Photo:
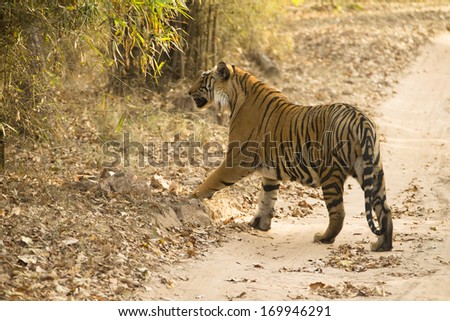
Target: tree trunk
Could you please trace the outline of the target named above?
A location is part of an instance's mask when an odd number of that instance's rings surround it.
[[[271,59],[266,55],[265,54],[258,51],[259,52],[254,52],[250,55],[256,63],[260,66],[266,76],[275,76],[279,75],[280,72],[274,61]]]
[[[2,128],[0,128],[0,187],[1,187],[3,183],[3,179],[5,167],[5,148],[4,137],[4,133]]]

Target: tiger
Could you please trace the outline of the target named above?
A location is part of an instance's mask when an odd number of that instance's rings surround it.
[[[363,189],[365,202],[365,216],[370,229],[378,238],[370,245],[371,251],[390,251],[392,247],[393,224],[389,205],[387,205],[384,174],[380,152],[380,144],[374,122],[358,108],[344,103],[335,103],[326,105],[306,106],[291,102],[284,94],[259,80],[251,74],[233,65],[220,62],[210,70],[202,73],[198,80],[194,82],[188,93],[197,108],[204,109],[215,106],[221,109],[226,108],[230,110],[228,136],[228,144],[222,164],[211,173],[202,184],[193,191],[191,196],[200,199],[210,198],[218,191],[235,183],[254,172],[262,175],[262,183],[256,213],[249,223],[253,228],[265,231],[270,230],[281,181],[295,181],[307,186],[321,188],[328,213],[328,225],[325,231],[314,235],[313,242],[331,244],[343,228],[345,213],[343,202],[344,183],[349,176],[353,176]],[[378,229],[372,215],[372,209],[376,212]]]

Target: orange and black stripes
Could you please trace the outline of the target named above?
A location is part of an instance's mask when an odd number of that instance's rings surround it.
[[[220,104],[228,104],[231,110],[229,130],[229,148],[224,165],[219,168],[195,191],[196,195],[212,195],[215,191],[232,184],[254,171],[259,171],[264,178],[261,193],[259,208],[252,225],[263,230],[270,228],[270,222],[274,209],[275,192],[279,189],[279,181],[286,180],[298,181],[303,184],[315,187],[321,186],[330,218],[330,225],[324,234],[318,234],[315,239],[325,242],[332,242],[341,229],[344,216],[343,201],[343,191],[346,178],[351,175],[356,178],[364,191],[366,220],[372,232],[377,235],[390,234],[376,245],[384,251],[392,247],[392,225],[389,208],[386,201],[383,173],[375,125],[362,111],[350,105],[341,103],[316,106],[303,106],[292,103],[279,91],[268,86],[250,74],[232,65],[231,68],[222,62],[201,77],[189,91],[198,107],[202,107],[205,102],[201,99],[214,100]],[[373,209],[377,209],[378,222],[380,229],[376,227],[372,213]]]

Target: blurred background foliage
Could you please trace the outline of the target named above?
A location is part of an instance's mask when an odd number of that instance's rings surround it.
[[[97,90],[123,97],[137,88],[162,91],[171,89],[165,85],[170,81],[195,78],[200,70],[211,67],[224,57],[227,49],[232,48],[238,54],[250,57],[256,53],[263,52],[276,58],[292,50],[292,39],[280,37],[282,30],[273,30],[288,6],[314,6],[319,10],[340,10],[344,8],[363,11],[366,1],[334,0],[185,0],[3,0],[0,5],[0,139],[8,132],[14,132],[37,139],[49,139],[57,126],[57,117],[61,103],[56,95],[64,78],[83,66],[102,76],[103,81]],[[273,46],[281,41],[283,46]]]
[[[2,91],[0,121],[3,131],[9,127],[30,137],[47,138],[53,127],[49,117],[55,110],[53,95],[65,74],[74,70],[82,64],[100,64],[108,81],[105,89],[121,96],[132,86],[140,86],[151,80],[156,81],[161,74],[165,56],[169,56],[173,49],[182,50],[183,33],[176,23],[180,17],[188,18],[188,9],[183,1],[175,0],[132,0],[114,1],[90,0],[86,1],[76,0],[4,0],[0,5],[0,74]]]

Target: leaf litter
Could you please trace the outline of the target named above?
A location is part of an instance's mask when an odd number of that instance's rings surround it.
[[[311,293],[324,297],[328,299],[352,298],[359,297],[370,297],[377,296],[384,297],[390,294],[384,290],[383,284],[378,284],[372,287],[364,285],[356,285],[350,282],[341,282],[336,285],[332,285],[326,284],[322,282],[316,282],[309,285],[309,289]]]

